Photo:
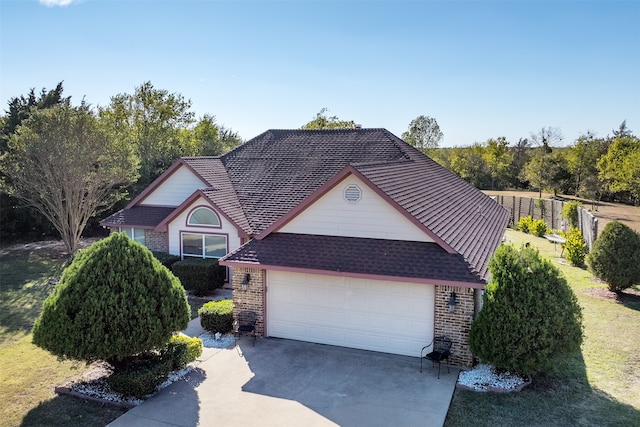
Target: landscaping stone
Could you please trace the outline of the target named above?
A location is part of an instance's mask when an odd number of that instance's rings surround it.
[[[467,390],[485,392],[489,391],[496,392],[510,392],[519,391],[531,383],[531,378],[518,374],[512,373],[507,371],[499,372],[492,366],[487,364],[480,364],[470,370],[460,372],[458,379],[457,388]]]

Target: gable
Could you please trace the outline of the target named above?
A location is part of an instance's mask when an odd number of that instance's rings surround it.
[[[381,239],[428,242],[435,242],[432,238],[389,203],[359,178],[350,174],[277,231],[284,233],[288,233]],[[359,188],[361,195],[360,199],[356,202],[349,202],[345,197],[346,188],[355,191],[349,195],[354,196]]]
[[[240,247],[241,243],[241,239],[239,230],[233,222],[229,220],[219,208],[211,203],[208,199],[197,193],[179,209],[175,211],[175,215],[167,218],[166,229],[168,234],[169,248],[169,253],[181,255],[181,234],[188,233],[225,236],[227,239],[228,249]],[[215,214],[218,220],[218,224],[210,225],[195,225],[187,223],[191,213],[202,207],[206,208]]]
[[[208,187],[205,183],[187,167],[182,165],[169,175],[146,196],[137,205],[168,206],[179,206],[188,197],[198,189]]]

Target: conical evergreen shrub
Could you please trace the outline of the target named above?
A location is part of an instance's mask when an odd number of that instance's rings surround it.
[[[598,278],[606,282],[609,289],[614,292],[619,292],[636,284],[640,284],[640,234],[620,222],[614,221],[605,226],[601,234],[595,241],[592,249],[587,258],[590,271]]]
[[[151,251],[127,237],[124,233],[115,233],[79,252],[68,267],[63,272],[61,279],[50,296],[45,300],[42,313],[35,323],[33,330],[33,343],[60,357],[85,361],[104,360],[114,363],[146,351],[160,348],[169,341],[173,332],[185,329],[190,317],[190,312],[185,291],[177,278],[152,255]]]
[[[492,280],[487,284],[483,307],[477,318],[472,324],[469,336],[469,344],[472,351],[482,361],[492,364],[497,368],[527,374],[534,374],[546,368],[555,356],[570,353],[579,350],[582,340],[582,313],[576,297],[559,270],[546,259],[542,259],[534,248],[524,247],[519,250],[510,245],[502,245],[496,251],[489,264]]]

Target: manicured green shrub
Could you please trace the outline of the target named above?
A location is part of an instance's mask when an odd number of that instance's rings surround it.
[[[538,237],[542,237],[543,236],[547,233],[548,229],[547,225],[543,219],[538,219],[536,220],[532,220],[529,224],[529,233]]]
[[[124,396],[129,396],[141,399],[155,392],[157,389],[167,378],[172,369],[172,360],[157,355],[148,359],[142,359],[125,369],[115,371],[107,379],[108,384],[113,391],[119,393]]]
[[[123,233],[115,233],[79,252],[63,273],[52,294],[45,300],[42,313],[35,323],[33,330],[33,343],[60,357],[86,361],[105,360],[115,366],[129,358],[149,350],[163,347],[175,332],[186,328],[190,317],[190,311],[185,292],[176,277],[156,259],[148,249],[129,238]]]
[[[203,344],[201,339],[196,337],[192,338],[184,335],[174,335],[170,340],[163,351],[163,356],[170,359],[172,362],[172,369],[175,370],[184,368],[188,364],[194,361],[202,354],[203,348]]]
[[[512,245],[502,245],[496,251],[489,264],[492,280],[487,284],[483,307],[477,318],[472,324],[469,336],[469,344],[472,351],[481,361],[493,364],[496,368],[527,374],[534,374],[548,367],[555,356],[578,351],[582,340],[582,313],[576,297],[560,272],[551,262],[540,257],[538,251],[528,246],[517,250]]]
[[[202,327],[206,330],[213,333],[219,332],[223,334],[231,331],[233,327],[233,300],[221,300],[219,301],[211,301],[203,305],[198,311]]]
[[[529,233],[530,231],[530,226],[533,221],[533,219],[530,215],[526,217],[521,217],[518,222],[517,229],[517,230],[525,233]]]
[[[615,221],[606,225],[601,234],[596,240],[587,258],[590,271],[598,278],[606,282],[609,289],[614,292],[619,292],[636,284],[640,284],[640,235],[636,232],[620,222]]]
[[[185,289],[192,291],[197,295],[205,295],[215,289],[220,288],[224,285],[226,271],[225,267],[219,265],[217,259],[186,258],[177,262],[172,265],[172,271],[180,280]]]
[[[588,252],[588,248],[583,238],[583,234],[577,227],[573,227],[566,233],[565,254],[565,258],[573,265],[579,267],[584,266],[584,262]]]
[[[153,255],[166,267],[170,270],[171,270],[172,265],[177,262],[180,261],[180,257],[176,255],[169,254],[164,252],[152,251]]]
[[[579,226],[578,222],[579,218],[578,209],[583,206],[580,202],[576,201],[569,201],[563,206],[562,211],[562,217],[567,221],[570,228],[578,227]]]

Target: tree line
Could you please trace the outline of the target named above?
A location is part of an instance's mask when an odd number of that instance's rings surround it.
[[[522,138],[512,144],[504,136],[466,147],[439,148],[428,153],[434,160],[480,189],[496,190],[517,189],[541,191],[575,196],[596,201],[605,200],[637,205],[640,201],[640,139],[629,130],[624,122],[609,136],[598,138],[590,133],[585,133],[566,146],[560,146],[562,137],[558,128],[543,128],[529,138]]]
[[[10,99],[5,114],[0,117],[0,237],[3,241],[19,239],[31,240],[60,234],[70,253],[75,253],[80,236],[86,228],[97,226],[99,219],[121,208],[166,170],[177,158],[187,156],[218,156],[244,143],[237,133],[216,122],[215,116],[208,114],[196,118],[189,101],[181,95],[156,88],[147,81],[132,92],[112,96],[108,105],[93,107],[83,99],[79,105],[73,105],[70,97],[63,97],[63,82],[51,90],[42,89],[37,95],[33,88],[27,94]],[[434,118],[422,115],[411,121],[403,139],[479,189],[535,189],[575,195],[596,200],[610,200],[639,204],[640,193],[640,140],[622,123],[612,136],[598,138],[588,132],[566,147],[560,147],[562,139],[559,129],[543,128],[529,138],[522,138],[513,144],[501,137],[466,147],[438,148],[443,134]],[[328,115],[328,110],[324,108],[301,129],[357,128],[355,122]]]
[[[3,241],[18,239],[35,239],[60,234],[70,252],[75,252],[80,235],[87,226],[97,225],[101,213],[105,215],[118,209],[145,188],[181,156],[216,156],[224,153],[243,142],[237,133],[216,122],[215,116],[206,114],[197,119],[191,108],[191,102],[180,95],[156,88],[147,81],[131,92],[112,96],[108,105],[94,108],[83,99],[79,105],[73,105],[70,97],[64,97],[62,81],[53,89],[37,93],[32,88],[28,94],[10,98],[6,112],[0,119],[0,237]]]
[[[542,191],[548,191],[554,194],[572,195],[596,201],[614,201],[636,205],[640,203],[640,139],[622,122],[617,130],[612,131],[612,135],[601,138],[587,132],[568,145],[562,146],[563,138],[559,128],[545,127],[527,137],[512,143],[504,137],[491,138],[486,141],[463,147],[443,148],[438,147],[444,136],[435,118],[421,115],[410,122],[407,131],[402,134],[402,139],[418,149],[446,168],[476,187],[485,190],[537,190],[542,197]],[[302,127],[310,129],[335,128],[355,128],[355,122],[327,116],[328,109],[323,108],[312,121]]]

